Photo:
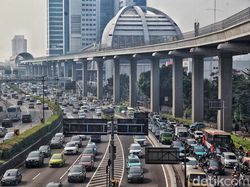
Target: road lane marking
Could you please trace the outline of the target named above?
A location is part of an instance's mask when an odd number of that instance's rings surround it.
[[[109,140],[106,150],[100,163],[96,169],[94,173],[86,186],[87,187],[89,187],[89,185],[91,181],[94,177],[96,174],[98,170],[102,164],[104,160],[109,149],[110,142],[111,140],[111,136],[109,136]]]
[[[123,163],[123,167],[122,172],[121,179],[118,186],[120,187],[121,185],[124,174],[125,169],[124,166],[125,164],[124,151],[122,143],[118,135],[116,135],[120,144],[122,152],[122,157],[124,162]]]
[[[41,173],[39,173],[34,177],[33,178],[32,180],[35,180]]]
[[[75,163],[80,159],[81,155],[81,153],[73,163],[65,172],[60,178],[60,180],[65,176]],[[88,142],[89,144],[90,140],[90,138]],[[61,153],[63,154],[63,150]]]
[[[167,177],[164,165],[162,164],[161,163],[161,168],[162,168],[165,180],[166,187],[169,187],[167,180]],[[154,143],[153,144],[153,140],[152,142],[151,139],[147,136],[148,141],[150,142],[153,147],[156,147]]]

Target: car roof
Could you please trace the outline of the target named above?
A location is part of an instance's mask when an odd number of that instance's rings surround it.
[[[137,155],[131,154],[129,156],[128,154],[128,159],[139,159],[139,157]]]
[[[236,155],[232,152],[223,152],[224,155],[234,155],[234,156]]]
[[[141,145],[137,143],[133,143],[129,146],[139,146]]]
[[[62,156],[62,153],[56,153],[52,155],[52,157],[55,156]]]
[[[17,172],[19,170],[17,169],[10,169],[6,170],[6,172]]]

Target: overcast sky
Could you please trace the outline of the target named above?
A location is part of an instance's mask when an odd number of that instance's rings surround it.
[[[11,56],[11,39],[16,35],[25,35],[25,37],[28,41],[28,51],[36,57],[39,56],[44,56],[46,52],[46,0],[0,0],[0,61],[3,61]],[[148,0],[148,6],[150,6],[158,9],[169,15],[179,26],[183,32],[192,30],[194,21],[198,20],[201,26],[207,25],[213,23],[214,19],[214,12],[213,12],[215,0]],[[221,20],[228,17],[237,12],[250,6],[250,0],[217,0],[217,21]]]

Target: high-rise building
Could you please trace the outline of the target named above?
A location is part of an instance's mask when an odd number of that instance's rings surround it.
[[[24,37],[23,35],[15,35],[13,39],[12,40],[12,55],[13,57],[19,54],[19,53],[26,52],[27,52],[27,41]]]
[[[120,0],[120,8],[124,7],[125,6],[132,6],[130,5],[138,6],[142,6],[146,7],[147,5],[147,0]]]
[[[47,54],[50,55],[56,55],[65,54],[69,49],[69,1],[67,0],[47,0],[47,21],[48,23],[47,28],[48,26],[47,35]]]

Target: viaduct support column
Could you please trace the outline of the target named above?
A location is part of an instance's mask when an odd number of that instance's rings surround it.
[[[60,77],[64,77],[64,72],[62,66],[62,62],[58,62],[57,65],[58,63],[58,75],[59,79]]]
[[[32,76],[34,77],[36,75],[35,72],[35,66],[36,65],[32,64]]]
[[[72,81],[76,81],[76,62],[73,61],[72,64]]]
[[[222,103],[222,109],[218,111],[217,121],[218,125],[218,129],[230,132],[232,131],[232,63],[233,59],[231,54],[221,54],[219,57],[219,70],[218,89],[218,99],[220,99]]]
[[[69,77],[69,62],[64,62],[64,77],[67,78]]]
[[[159,58],[152,58],[151,63],[151,81],[150,88],[151,106],[151,111],[154,112],[159,112],[160,110],[160,104],[159,99],[160,95],[159,92],[160,88],[159,87],[160,83],[160,79],[159,62]]]
[[[46,64],[44,64],[43,67],[43,75],[45,76],[49,75],[48,74],[47,68],[48,69]]]
[[[97,99],[102,99],[103,97],[103,62],[104,61],[100,60],[95,61],[97,62]]]
[[[38,65],[34,65],[35,73],[34,77],[35,76],[39,76],[38,71]]]
[[[53,77],[56,77],[57,75],[56,66],[56,62],[53,62],[52,67],[53,65]]]
[[[203,74],[204,76],[204,66],[203,57],[201,56],[194,56],[192,59],[192,121],[195,122],[201,122],[203,121],[204,113],[204,82],[203,84],[204,79]]]
[[[82,64],[82,76],[83,86],[82,84],[83,92],[83,96],[86,97],[87,95],[87,66],[88,62],[87,61],[83,61]]]
[[[42,76],[43,74],[43,67],[44,66],[40,65],[38,67],[38,72],[39,76]]]
[[[174,117],[183,117],[183,73],[182,60],[184,60],[180,57],[174,57],[173,60],[173,81],[172,83],[173,87],[172,91],[173,99],[172,103],[173,107],[173,111],[172,112]]]
[[[130,71],[129,88],[129,106],[132,107],[136,107],[137,105],[137,88],[136,90],[137,86],[136,84],[137,82],[137,60],[135,58],[131,58],[130,61]]]
[[[120,99],[120,63],[119,59],[114,59],[113,62],[113,97],[114,101],[112,101],[116,104],[119,103]]]
[[[52,75],[52,67],[51,63],[47,63],[48,73],[48,77],[50,77],[51,79]]]

